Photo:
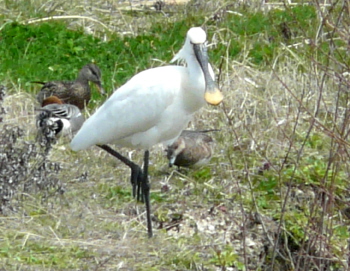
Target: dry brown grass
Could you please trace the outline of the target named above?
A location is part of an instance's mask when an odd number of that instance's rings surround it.
[[[224,57],[222,69],[215,72],[220,75],[220,85],[225,95],[225,102],[218,107],[207,106],[196,114],[188,128],[199,129],[217,128],[221,131],[213,134],[217,144],[215,154],[206,171],[180,171],[168,169],[162,146],[152,148],[150,176],[155,238],[147,239],[144,206],[132,199],[128,168],[96,147],[73,154],[67,145],[68,139],[64,139],[54,146],[48,159],[61,164],[60,180],[65,184],[65,193],[44,199],[35,195],[20,195],[15,199],[17,209],[0,219],[0,230],[10,253],[3,253],[2,269],[49,270],[241,270],[244,264],[247,270],[264,270],[274,264],[274,270],[312,270],[331,270],[331,263],[339,270],[347,270],[348,243],[336,230],[348,224],[348,220],[340,210],[348,205],[348,122],[348,100],[339,98],[345,85],[341,86],[336,73],[311,59],[302,59],[285,48],[279,54],[272,68],[262,71],[252,65],[243,53],[238,61]],[[36,1],[38,9],[52,9],[52,13],[59,16],[78,15],[96,19],[105,25],[92,20],[74,20],[70,25],[81,24],[99,37],[107,30],[136,34],[138,29],[147,28],[141,16],[125,16],[120,13],[116,2],[99,2],[82,5],[72,1]],[[20,125],[26,132],[25,140],[34,140],[34,98],[28,94],[14,81],[16,93],[8,96],[5,105],[9,109],[4,123]],[[217,43],[227,42],[221,36],[221,29],[211,26],[207,29],[213,33],[213,51]],[[327,165],[316,181],[308,179],[315,163]],[[277,184],[273,189],[275,198],[268,198],[269,190],[259,189],[260,185],[268,182],[274,177]],[[122,149],[122,153],[131,156],[132,160],[140,164],[142,160],[142,152]],[[208,1],[211,13],[229,1]],[[21,21],[30,21],[19,14]],[[342,82],[349,82],[344,73]]]
[[[197,115],[189,127],[194,129],[220,128],[221,132],[214,135],[218,143],[213,161],[210,165],[212,177],[198,184],[190,177],[173,171],[170,175],[164,174],[167,163],[161,146],[151,151],[151,169],[152,194],[160,194],[164,186],[171,189],[164,194],[167,199],[163,202],[152,201],[152,212],[159,219],[164,218],[163,227],[171,227],[171,217],[181,214],[182,218],[178,228],[174,226],[170,231],[157,230],[153,239],[147,240],[143,205],[138,203],[130,196],[129,169],[99,149],[95,148],[77,153],[71,152],[64,141],[54,146],[49,159],[61,163],[63,169],[59,178],[65,183],[66,191],[62,197],[55,198],[43,203],[29,196],[22,207],[24,212],[31,216],[15,214],[7,218],[3,218],[2,228],[10,242],[13,233],[23,246],[35,242],[57,247],[77,247],[90,255],[84,260],[88,269],[105,270],[114,270],[147,269],[151,266],[167,264],[167,257],[189,257],[188,261],[200,262],[211,257],[222,249],[222,244],[234,244],[233,254],[245,256],[248,266],[259,266],[258,255],[264,251],[264,244],[270,240],[270,247],[278,225],[267,217],[263,218],[263,223],[256,224],[255,213],[263,213],[257,205],[248,209],[242,205],[255,194],[251,191],[254,184],[244,181],[253,179],[266,160],[271,163],[273,170],[281,168],[288,152],[294,162],[294,154],[301,148],[292,144],[291,132],[297,124],[296,134],[304,134],[311,121],[307,112],[296,118],[300,111],[298,102],[291,99],[291,93],[284,87],[285,83],[293,93],[305,91],[309,96],[314,94],[310,86],[315,85],[317,80],[311,76],[305,76],[289,69],[287,74],[283,72],[260,72],[233,62],[232,72],[223,77],[222,88],[225,94],[225,103],[218,108],[205,107]],[[8,97],[6,104],[9,109],[6,121],[10,123],[18,123],[28,131],[27,138],[34,138],[33,129],[33,98],[29,98],[26,94],[20,93]],[[118,185],[126,197],[117,194],[110,198],[109,191]],[[142,152],[135,151],[131,153],[134,161],[141,162]],[[287,190],[281,186],[282,199],[292,200],[287,194]],[[315,100],[307,99],[310,110],[315,107]],[[326,99],[331,102],[331,85]],[[123,154],[128,154],[130,150],[123,150]],[[154,222],[156,228],[161,224]],[[163,270],[171,269],[170,265]]]

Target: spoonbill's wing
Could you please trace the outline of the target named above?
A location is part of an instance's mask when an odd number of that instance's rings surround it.
[[[73,150],[85,149],[93,145],[99,144],[118,143],[118,141],[137,133],[141,133],[150,129],[157,125],[163,117],[167,109],[173,105],[181,90],[180,80],[179,76],[183,76],[185,69],[178,66],[166,66],[147,70],[136,75],[122,87],[116,90],[110,98],[86,121],[73,140],[71,146]]]

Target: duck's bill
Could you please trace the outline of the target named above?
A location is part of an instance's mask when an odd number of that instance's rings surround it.
[[[98,88],[98,92],[99,91],[101,95],[106,95],[106,93],[101,84],[102,83],[95,83],[97,88]]]
[[[175,157],[171,157],[169,160],[169,162],[168,166],[171,167],[174,165],[176,158],[176,156],[173,156]]]
[[[212,105],[218,105],[222,102],[223,98],[223,95],[216,85],[216,84],[209,71],[209,66],[208,57],[205,44],[194,44],[194,51],[197,59],[202,69],[204,75],[206,86],[204,98],[205,98],[206,102]]]

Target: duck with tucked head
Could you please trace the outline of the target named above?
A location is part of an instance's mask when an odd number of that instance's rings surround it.
[[[43,100],[43,107],[36,110],[40,111],[36,118],[36,125],[39,132],[39,136],[45,138],[47,143],[53,143],[58,138],[62,136],[70,136],[76,133],[84,123],[85,119],[78,107],[74,105],[70,104],[64,104],[57,96],[51,96]]]
[[[36,81],[32,83],[44,84],[37,96],[37,99],[41,105],[45,99],[51,96],[55,96],[61,100],[66,104],[71,104],[76,106],[80,109],[84,109],[89,102],[91,98],[91,92],[89,84],[89,81],[94,83],[97,87],[99,89],[100,93],[104,95],[105,93],[101,83],[101,72],[97,65],[93,64],[86,64],[80,71],[76,80],[72,81],[60,81],[40,82]]]

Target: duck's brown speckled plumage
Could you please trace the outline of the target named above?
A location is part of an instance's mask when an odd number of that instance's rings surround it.
[[[179,167],[188,167],[200,165],[204,164],[209,161],[212,155],[213,148],[214,142],[212,138],[206,133],[217,130],[196,131],[184,130],[179,137],[174,143],[167,147],[167,157],[169,160],[169,166],[175,165]]]
[[[44,83],[37,97],[40,104],[48,97],[52,96],[56,96],[64,102],[68,104],[72,104],[76,106],[80,109],[84,109],[90,100],[91,96],[91,91],[89,85],[89,81],[90,81],[96,84],[102,94],[104,93],[101,82],[101,72],[97,65],[93,64],[86,64],[80,71],[76,80],[72,81],[52,81]]]

